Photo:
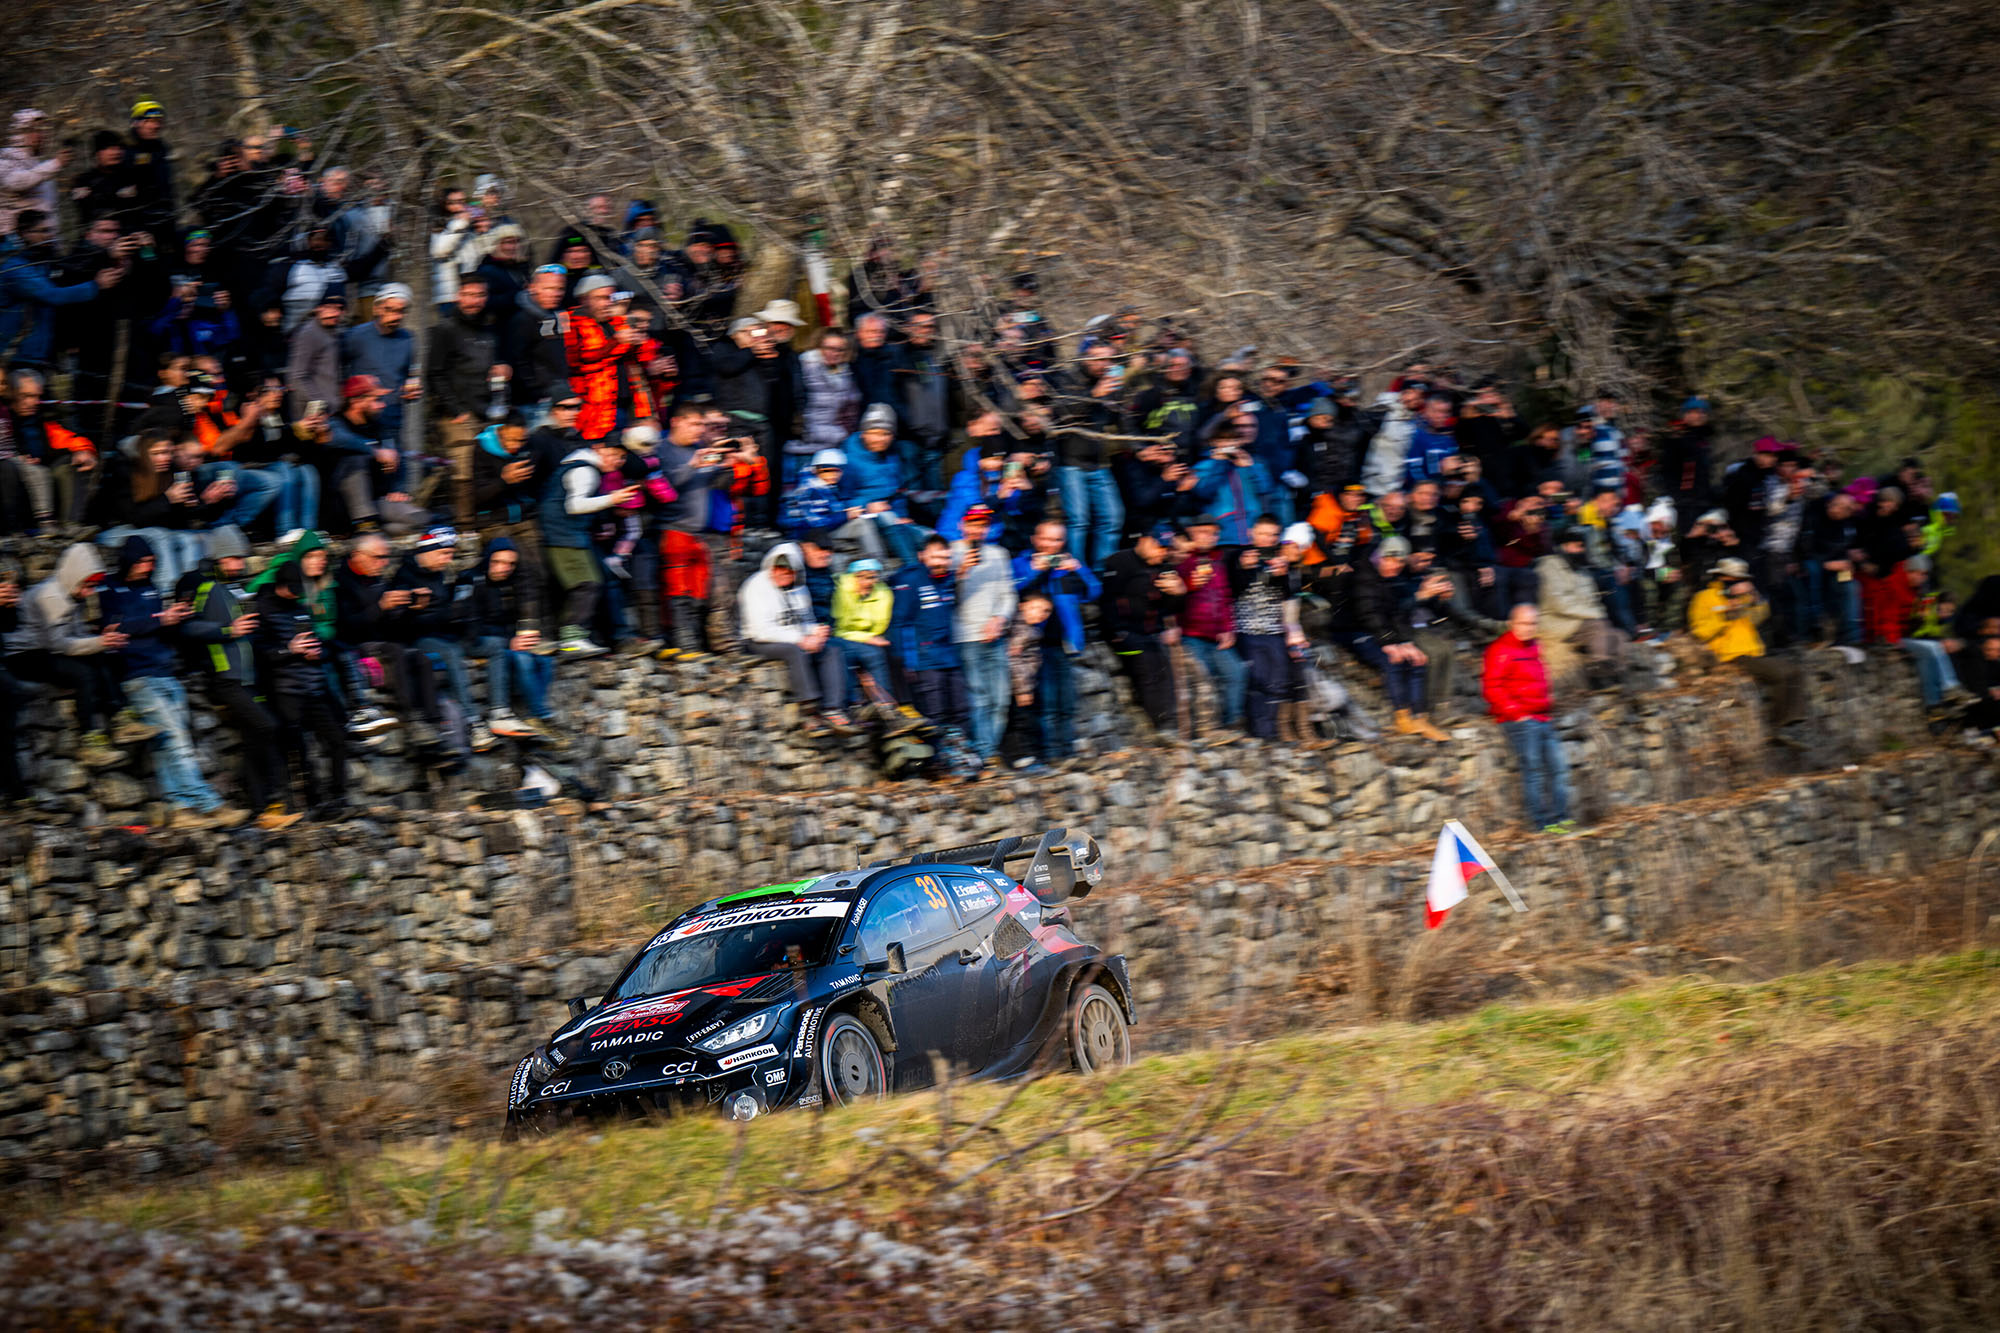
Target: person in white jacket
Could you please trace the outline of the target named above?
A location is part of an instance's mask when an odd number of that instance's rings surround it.
[[[1390,491],[1402,489],[1406,482],[1406,462],[1410,439],[1415,430],[1417,410],[1423,399],[1424,385],[1407,385],[1398,393],[1383,392],[1378,399],[1377,405],[1384,413],[1381,424],[1368,448],[1362,470],[1362,482],[1371,498],[1378,498]]]
[[[743,647],[752,655],[786,664],[794,697],[800,702],[807,730],[816,730],[823,721],[844,732],[853,726],[843,711],[848,681],[839,639],[833,636],[831,626],[819,621],[802,577],[807,561],[797,543],[781,542],[763,555],[758,573],[746,580],[738,593]]]
[[[50,122],[44,112],[29,107],[14,112],[11,122],[12,136],[9,146],[0,152],[0,238],[12,234],[20,211],[35,209],[55,218],[58,213],[56,177],[68,164],[72,155],[66,146],[47,159],[41,157]]]
[[[430,237],[429,254],[434,263],[432,298],[442,317],[448,318],[455,305],[460,277],[476,269],[482,258],[483,232],[488,226],[468,208],[465,190],[457,187],[447,187],[440,193],[437,224]]]

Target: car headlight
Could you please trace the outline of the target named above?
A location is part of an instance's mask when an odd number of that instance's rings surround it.
[[[695,1044],[697,1048],[708,1053],[719,1053],[747,1043],[760,1037],[773,1025],[775,1010],[765,1009],[714,1035]]]
[[[529,1070],[530,1078],[537,1084],[544,1082],[553,1072],[554,1066],[548,1058],[547,1047],[538,1047],[531,1052]]]

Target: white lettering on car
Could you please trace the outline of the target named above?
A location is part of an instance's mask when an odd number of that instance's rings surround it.
[[[594,1053],[630,1044],[656,1042],[664,1039],[667,1034],[663,1031],[647,1031],[630,1032],[591,1042],[588,1048],[590,1052]]]
[[[719,1069],[725,1071],[780,1054],[776,1045],[767,1043],[762,1045],[720,1057],[716,1062]]]
[[[527,1099],[530,1085],[528,1077],[531,1059],[525,1057],[517,1068],[510,1094],[510,1105],[519,1106]]]
[[[773,1086],[783,1083],[787,1076],[783,1069],[775,1069],[765,1074],[764,1079],[765,1086]]]
[[[840,989],[858,984],[863,978],[857,974],[838,979],[831,983],[831,989]]]
[[[662,1067],[661,1075],[666,1077],[691,1074],[697,1069],[699,1061],[687,1061],[683,1062],[669,1062]]]
[[[742,926],[824,917],[838,918],[846,914],[845,903],[827,900],[748,908],[698,917],[666,932],[667,939],[677,940]]]
[[[792,1054],[793,1059],[809,1058],[813,1051],[813,1045],[823,1008],[817,1007],[808,1012],[802,1020],[799,1032]]]
[[[572,1080],[566,1080],[545,1085],[537,1095],[544,1097],[559,1095],[567,1091],[571,1085]]]

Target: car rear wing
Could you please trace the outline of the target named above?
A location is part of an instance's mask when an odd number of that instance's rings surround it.
[[[1031,835],[1017,835],[976,844],[922,851],[872,862],[869,868],[927,864],[975,865],[1002,872],[1009,861],[1032,858],[1020,881],[1044,903],[1055,905],[1072,897],[1084,897],[1103,877],[1103,852],[1088,831],[1050,828],[1036,838]]]

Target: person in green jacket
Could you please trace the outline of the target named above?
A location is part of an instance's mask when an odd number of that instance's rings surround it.
[[[884,710],[894,708],[894,696],[889,687],[888,636],[894,597],[881,579],[883,563],[872,558],[858,559],[837,579],[832,607],[835,635],[843,641],[842,649],[851,677],[866,698]]]

